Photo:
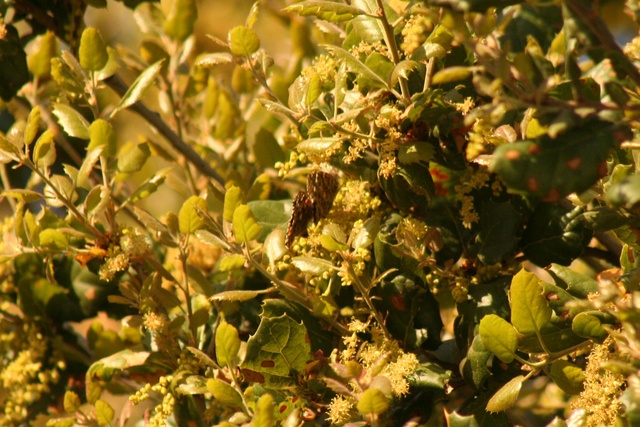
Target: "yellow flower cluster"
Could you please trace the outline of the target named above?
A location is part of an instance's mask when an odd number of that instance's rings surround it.
[[[625,385],[625,377],[621,374],[602,367],[613,355],[609,350],[614,341],[611,335],[600,345],[596,345],[588,357],[587,367],[585,371],[584,390],[576,400],[572,402],[572,408],[584,410],[586,414],[586,426],[610,426],[615,424],[616,418],[622,407],[621,403],[618,399],[622,392]]]
[[[473,168],[472,166],[468,166],[466,175],[461,179],[459,184],[454,187],[456,198],[461,204],[460,213],[464,227],[469,228],[475,223],[479,222],[479,214],[475,211],[474,198],[469,195],[473,190],[483,188],[490,180],[489,171],[484,167]]]
[[[0,417],[0,425],[23,425],[28,418],[30,406],[36,403],[44,396],[50,394],[51,386],[58,383],[61,373],[66,367],[55,351],[51,356],[48,341],[39,331],[38,327],[33,324],[24,323],[21,330],[15,330],[9,333],[3,333],[0,339],[1,344],[7,354],[14,353],[14,357],[8,359],[0,372],[0,407],[5,407]]]
[[[132,262],[140,262],[151,249],[151,242],[148,236],[142,235],[137,231],[125,229],[119,243],[110,245],[107,251],[107,255],[103,264],[99,270],[99,276],[101,280],[108,281],[112,281],[118,273],[127,270]]]
[[[154,385],[146,384],[134,394],[129,397],[129,399],[133,404],[137,404],[149,398],[151,392],[157,393],[162,397],[162,401],[154,409],[154,413],[146,425],[153,427],[165,427],[167,418],[173,414],[176,400],[169,387],[173,379],[173,375],[161,376],[158,383]]]
[[[422,15],[412,15],[407,22],[402,31],[403,40],[400,46],[401,48],[407,56],[411,56],[417,49],[421,47],[426,40],[433,27],[433,23],[426,17]]]

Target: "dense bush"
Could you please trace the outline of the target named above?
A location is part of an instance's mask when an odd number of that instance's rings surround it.
[[[124,0],[142,35],[138,45],[113,45],[84,20],[89,10],[106,7],[106,0],[14,1],[0,5],[1,175],[4,192],[1,252],[0,425],[253,425],[497,426],[636,425],[640,422],[640,269],[640,182],[637,133],[640,126],[640,36],[621,48],[603,19],[607,12],[637,28],[640,12],[636,1],[604,3],[602,10],[587,0],[534,1],[484,0],[256,2],[243,24],[229,29],[226,41],[194,33],[200,4],[193,0],[173,0],[165,4]],[[257,29],[261,19],[287,28],[286,55],[272,56],[260,41],[273,36]]]

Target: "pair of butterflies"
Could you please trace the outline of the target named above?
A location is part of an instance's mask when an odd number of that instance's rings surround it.
[[[340,186],[336,175],[327,172],[319,171],[313,171],[308,175],[306,191],[300,191],[293,200],[292,215],[289,221],[285,242],[286,246],[290,247],[296,237],[302,235],[306,234],[309,221],[316,222],[325,217],[331,209],[334,200]]]

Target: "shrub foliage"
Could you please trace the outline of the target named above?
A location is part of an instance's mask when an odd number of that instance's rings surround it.
[[[18,1],[0,5],[1,176],[5,211],[1,246],[0,425],[165,425],[451,425],[636,425],[640,422],[639,211],[638,137],[640,102],[640,37],[620,48],[596,3],[582,0],[535,1],[481,0],[256,2],[243,24],[229,29],[226,41],[193,32],[201,4],[193,0],[160,3],[122,0],[142,34],[138,45],[115,45],[84,20],[88,8],[106,8],[107,0]],[[276,21],[289,32],[285,57],[264,49],[260,20]],[[636,26],[640,21],[637,2],[608,4]]]

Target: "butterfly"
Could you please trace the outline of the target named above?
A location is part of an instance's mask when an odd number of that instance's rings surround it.
[[[289,221],[285,242],[286,246],[290,247],[295,237],[306,234],[306,231],[309,221],[317,222],[326,216],[330,210],[340,186],[337,178],[335,174],[319,171],[313,171],[308,175],[306,191],[300,191],[293,200],[292,215]]]

